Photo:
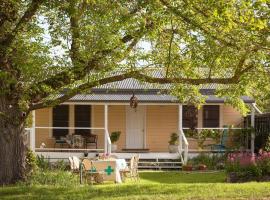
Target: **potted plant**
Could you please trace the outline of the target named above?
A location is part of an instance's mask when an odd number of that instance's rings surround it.
[[[178,137],[177,133],[172,133],[170,137],[169,146],[169,152],[172,153],[176,153],[178,150],[178,141],[179,135]]]
[[[187,163],[182,166],[182,170],[185,171],[193,171],[193,163],[190,161],[187,162]]]
[[[206,170],[207,168],[208,167],[204,164],[200,164],[196,167],[198,167],[198,170]]]
[[[115,152],[117,149],[117,144],[114,144],[119,140],[121,133],[120,131],[115,131],[111,133],[110,138],[112,144],[111,148],[112,152]]]
[[[193,170],[193,166],[190,164],[186,164],[188,165],[183,165],[182,168],[183,171],[192,171]]]
[[[216,131],[208,129],[203,129],[205,130],[201,130],[198,134],[197,140],[198,146],[199,149],[203,149],[204,147],[204,142],[205,142],[207,138],[212,138],[217,135]]]

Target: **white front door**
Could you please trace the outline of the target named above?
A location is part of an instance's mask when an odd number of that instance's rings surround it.
[[[145,106],[139,106],[135,109],[129,107],[131,106],[126,106],[126,148],[129,149],[143,149],[144,147],[144,131],[145,123],[144,125],[145,119]]]

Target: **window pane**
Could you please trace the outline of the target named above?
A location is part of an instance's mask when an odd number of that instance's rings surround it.
[[[91,126],[91,106],[89,105],[75,105],[75,127],[86,127],[90,128]],[[75,134],[85,135],[89,135],[90,134],[90,130],[88,129],[75,129]]]
[[[197,117],[198,111],[196,107],[192,106],[184,105],[183,108],[183,126],[184,128],[188,128],[193,129],[197,127],[197,120],[198,122]]]
[[[215,128],[219,127],[219,105],[206,105],[204,106],[203,107],[203,127],[210,128]]]
[[[69,127],[69,106],[67,105],[59,105],[53,108],[53,127]],[[57,139],[58,139],[62,136],[66,136],[68,133],[68,129],[53,129],[53,136]]]

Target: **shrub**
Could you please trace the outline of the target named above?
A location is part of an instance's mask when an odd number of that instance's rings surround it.
[[[68,164],[63,160],[57,160],[56,162],[51,164],[50,167],[51,169],[56,170],[61,170],[62,171],[67,169],[68,168]]]
[[[224,165],[225,161],[225,156],[221,155],[211,155],[203,153],[202,153],[195,157],[190,160],[190,163],[192,163],[192,165],[197,166],[202,165],[206,165],[208,169],[222,169]]]
[[[269,176],[270,176],[270,152],[263,152],[263,151],[259,153],[259,155],[256,160],[258,161],[256,161],[258,165],[261,169],[262,171],[262,175]]]
[[[253,155],[250,153],[235,153],[229,154],[228,159],[226,165],[226,171],[228,174],[233,173],[241,180],[259,180],[264,176],[270,176],[270,152],[260,152],[258,156]]]
[[[61,170],[49,170],[41,171],[43,170],[38,170],[34,173],[33,173],[26,183],[26,184],[33,185],[44,185],[63,186],[69,186],[78,185],[79,182],[78,177],[70,172]]]
[[[26,170],[27,176],[32,174],[38,167],[37,165],[37,161],[36,157],[33,152],[32,150],[28,149],[27,148],[26,157]]]
[[[170,137],[170,139],[169,144],[172,145],[177,145],[179,136],[178,137],[177,133],[172,133]]]
[[[215,140],[217,142],[219,142],[221,134],[222,133],[218,130],[206,129],[201,130],[197,135],[197,139],[198,145],[202,150],[204,146],[203,146],[206,139],[207,138],[211,138]]]
[[[252,135],[251,134],[254,129],[250,128],[245,128],[241,129],[229,129],[230,146],[231,149],[240,149],[246,146],[246,140],[248,135]]]
[[[188,137],[192,138],[196,138],[198,133],[197,132],[196,130],[188,129],[186,130],[184,130],[185,136]]]
[[[50,168],[50,164],[48,160],[42,155],[41,156],[37,156],[37,164],[38,168],[44,170],[48,170]]]
[[[270,151],[270,134],[267,138],[267,140],[264,147],[265,151]]]
[[[120,137],[121,133],[120,131],[114,131],[116,132],[112,132],[110,136],[111,142],[112,143],[114,143],[118,141]]]

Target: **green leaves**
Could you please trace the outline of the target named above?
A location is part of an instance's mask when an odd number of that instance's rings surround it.
[[[98,80],[105,77],[110,77],[113,72],[120,71],[124,73],[136,69],[140,69],[143,75],[149,68],[163,72],[166,76],[166,80],[150,79],[157,82],[172,82],[173,86],[170,92],[182,102],[199,105],[205,101],[205,97],[200,94],[201,82],[208,83],[214,83],[223,78],[226,87],[221,87],[223,91],[218,91],[218,95],[226,98],[228,102],[246,113],[247,109],[239,97],[245,95],[257,97],[266,96],[261,94],[269,91],[269,73],[265,67],[269,61],[269,42],[267,38],[269,34],[269,7],[264,0],[250,1],[226,0],[216,1],[194,0],[179,0],[139,1],[75,0],[61,1],[45,1],[26,24],[16,37],[12,47],[8,48],[1,46],[0,57],[1,70],[0,82],[7,91],[14,91],[10,85],[17,89],[20,82],[23,86],[23,90],[19,92],[26,104],[46,101],[47,97],[51,94],[56,94],[65,88],[73,89],[91,80]],[[5,16],[0,21],[0,42],[6,33],[13,29],[30,5],[31,1],[4,1],[7,6],[2,9]],[[3,74],[14,78],[9,81]],[[2,67],[8,59],[8,66]],[[3,56],[1,52],[9,52]],[[91,88],[84,88],[85,92]],[[143,80],[142,76],[136,76]]]

